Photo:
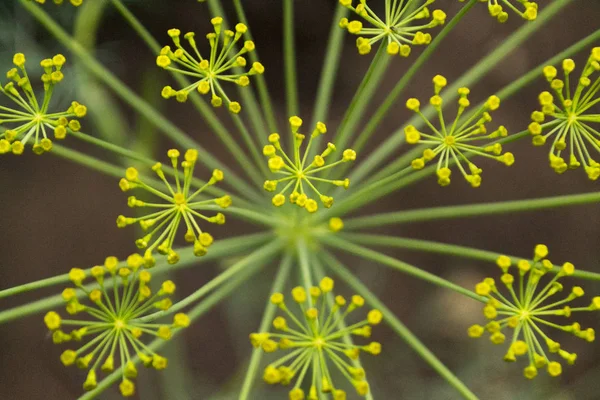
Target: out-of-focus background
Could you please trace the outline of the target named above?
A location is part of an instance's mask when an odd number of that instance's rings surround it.
[[[27,150],[23,156],[4,155],[0,159],[0,289],[67,272],[72,267],[86,268],[102,262],[108,254],[123,257],[135,251],[133,229],[118,230],[115,225],[116,215],[129,212],[116,180],[49,154],[39,157]],[[358,258],[341,256],[363,281],[384,300],[399,318],[482,399],[500,400],[513,399],[591,400],[600,398],[600,347],[565,334],[555,333],[564,348],[579,354],[576,366],[565,367],[562,377],[551,380],[544,372],[531,383],[522,376],[523,361],[515,365],[502,362],[505,346],[495,347],[484,338],[477,341],[467,338],[466,327],[483,320],[479,303]],[[164,348],[172,363],[164,373],[141,371],[136,398],[148,400],[235,399],[251,350],[247,334],[257,329],[275,269],[269,267]],[[578,267],[600,273],[600,211],[597,204],[519,214],[404,225],[380,230],[388,234],[454,243],[527,257],[536,243],[546,243],[555,262],[571,261]],[[9,70],[14,52],[25,52],[31,77],[39,75],[38,61],[60,52],[66,55],[65,79],[56,92],[57,105],[76,99],[93,109],[83,122],[83,130],[138,150],[151,151],[158,160],[172,144],[101,84],[88,76],[67,51],[14,0],[0,1],[0,71]],[[108,2],[101,0],[84,0],[103,11],[100,20],[82,18],[71,6],[56,7],[50,0],[43,6],[67,31],[76,31],[100,62],[218,157],[225,159],[226,152],[190,104],[183,105],[160,98],[161,86],[172,83],[169,75],[155,66],[155,57]],[[484,185],[476,191],[457,178],[450,187],[440,188],[433,177],[380,200],[359,212],[363,215],[383,211],[539,197],[598,190],[598,183],[590,182],[581,170],[558,176],[547,166],[547,148],[535,148],[525,139],[508,147],[518,159],[513,167],[484,162]],[[58,358],[64,347],[51,344],[40,314],[0,326],[0,399],[72,399],[80,395],[85,372],[64,368]],[[418,74],[371,141],[373,147],[411,116],[403,105],[407,97],[429,98],[432,91],[431,77],[442,73],[452,82],[525,22],[513,15],[503,26],[489,17],[484,3],[472,10]],[[501,62],[470,92],[473,105],[549,58],[598,28],[600,1],[576,0]],[[385,345],[380,357],[363,356],[375,399],[457,399],[459,395],[386,326],[376,328],[374,338]],[[337,1],[305,0],[296,2],[297,61],[302,116],[310,117],[327,39]],[[244,5],[281,121],[286,120],[282,57],[281,2],[273,0],[251,0]],[[193,0],[133,0],[125,2],[161,44],[170,44],[167,29],[175,27],[202,35],[210,30],[208,7]],[[498,275],[496,266],[472,261],[396,250],[382,251],[469,288],[488,274]],[[346,35],[341,65],[328,121],[330,133],[336,128],[372,57],[357,55],[353,37]],[[537,108],[537,94],[547,86],[541,78],[504,103],[494,115],[495,122],[506,125],[511,133],[527,127],[530,112]],[[223,260],[218,265],[204,263],[175,273],[181,298],[200,286],[233,260]],[[369,115],[422,50],[416,48],[409,59],[394,59]],[[61,291],[56,287],[0,301],[0,311]],[[256,229],[230,218],[228,224],[211,230],[217,240]],[[285,392],[257,381],[253,399],[287,399]],[[123,166],[122,161],[70,138],[66,144]],[[462,4],[456,1],[442,0],[435,3],[452,17]],[[582,325],[600,328],[596,313],[582,316]],[[600,292],[600,284],[579,282],[591,296]],[[120,398],[115,387],[101,395],[102,399]],[[231,21],[236,21],[229,0],[223,2]],[[587,50],[574,57],[580,67],[589,54]],[[217,112],[229,124],[226,109]],[[352,293],[339,284],[342,295]],[[542,10],[548,1],[540,0]]]

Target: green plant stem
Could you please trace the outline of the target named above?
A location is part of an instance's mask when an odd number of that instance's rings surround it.
[[[471,86],[479,81],[484,75],[497,66],[499,62],[528,38],[559,12],[563,8],[574,0],[556,0],[543,9],[534,24],[525,24],[508,38],[492,52],[470,69],[454,84],[445,89],[444,102],[449,103],[457,97],[457,89],[464,86]],[[422,122],[420,116],[415,116],[390,136],[354,170],[350,177],[350,181],[359,182],[369,175],[373,170],[404,142],[404,126],[411,124],[418,128]],[[429,106],[423,110],[423,115],[430,116],[435,110]],[[527,82],[521,81],[522,86]]]
[[[258,75],[256,77],[258,92],[261,104],[267,123],[270,132],[278,132],[277,123],[273,109],[273,104],[268,89],[264,75]],[[244,12],[241,0],[233,0],[234,5],[238,19],[242,23],[249,26],[247,19]],[[249,54],[251,62],[259,61],[258,50],[256,50]],[[249,30],[246,34],[249,39],[254,40]]]
[[[309,260],[310,257],[305,238],[299,238],[296,243],[296,246],[298,258],[298,262],[300,266],[300,272],[305,290],[309,293],[311,288],[314,284],[312,274],[313,276],[313,272]],[[312,307],[312,299],[309,295],[309,303]]]
[[[287,112],[288,116],[298,115],[299,107],[297,84],[296,61],[294,27],[294,0],[283,0],[283,36],[284,42],[283,47],[284,55],[285,77],[287,104]]]
[[[313,268],[318,282],[325,277],[325,272],[321,262],[317,254],[313,254],[312,261]],[[353,346],[354,342],[350,333],[346,333],[342,338],[344,343],[349,346]],[[330,310],[334,308],[334,298],[331,292],[326,295],[327,304]],[[352,364],[355,368],[364,368],[359,358],[354,360],[350,360]],[[340,331],[346,329],[347,326],[343,319],[339,319],[338,324]],[[365,397],[365,400],[373,400],[372,390],[370,390]]]
[[[600,192],[594,192],[581,194],[558,196],[552,197],[511,201],[453,206],[436,207],[377,214],[363,217],[355,218],[344,221],[344,228],[348,230],[383,226],[390,225],[425,221],[490,215],[529,211],[535,211],[545,209],[572,206],[600,202]]]
[[[161,274],[173,270],[194,265],[229,256],[234,256],[245,252],[272,239],[272,235],[267,233],[245,235],[217,241],[212,245],[209,252],[204,256],[200,258],[193,255],[193,246],[177,249],[181,259],[179,263],[172,265],[168,264],[165,259],[160,259],[153,271],[156,274]],[[46,310],[64,303],[61,295],[55,295],[39,300],[33,303],[0,312],[0,324],[11,320],[29,315]],[[70,281],[68,274],[62,274],[56,276],[21,285],[0,291],[0,299],[3,298],[44,288],[67,283]],[[90,274],[91,269],[86,269],[86,275]],[[119,265],[126,266],[125,260]],[[107,280],[106,284],[111,283]]]
[[[344,30],[339,27],[337,22],[348,15],[349,10],[337,3],[336,9],[331,26],[326,53],[323,63],[322,71],[314,107],[313,111],[311,127],[316,126],[317,121],[324,121],[327,119],[337,72],[339,68],[339,62],[342,54],[343,40],[345,34]]]
[[[234,277],[228,282],[198,304],[187,314],[192,322],[196,321],[213,307],[225,299],[237,288],[246,281],[253,274],[260,270],[257,264],[243,271],[237,276]],[[79,397],[79,400],[91,400],[97,398],[97,396],[114,384],[117,380],[122,378],[122,373],[120,368],[101,380],[95,389],[86,393]],[[154,339],[147,347],[154,351],[159,350],[167,341],[160,339]],[[130,359],[136,365],[140,362],[139,357],[136,355]],[[172,339],[178,336],[183,329],[174,330]]]
[[[173,314],[181,310],[197,301],[211,291],[228,280],[239,274],[242,270],[255,267],[253,265],[263,265],[265,261],[274,256],[276,252],[281,250],[282,246],[279,240],[274,240],[252,252],[217,276],[190,295],[174,304],[167,310],[154,313],[135,320],[137,322],[144,322],[153,321],[164,316]]]
[[[250,361],[240,393],[239,400],[248,400],[251,393],[252,387],[256,377],[264,351],[260,348],[255,348],[252,352]],[[286,282],[289,276],[293,258],[292,253],[288,252],[283,258],[269,294],[269,296],[273,293],[282,292]],[[267,298],[267,304],[260,324],[257,332],[264,332],[268,331],[277,310],[277,306],[273,305]]]
[[[394,258],[335,236],[329,235],[321,237],[323,243],[339,250],[362,257],[366,259],[375,261],[383,265],[388,266],[404,273],[426,281],[438,286],[449,289],[482,302],[486,302],[487,298],[480,296],[473,292],[438,276]]]
[[[255,168],[247,168],[252,164],[230,133],[228,129],[222,124],[211,107],[195,92],[191,92],[189,97],[197,110],[205,120],[238,162],[253,180],[255,184],[262,185],[261,176]],[[130,10],[119,0],[111,0],[114,6],[154,54],[158,54],[161,48],[159,43],[140,22]],[[239,116],[231,116],[238,128],[242,137],[254,159],[257,167],[265,174],[266,172],[266,167],[257,152],[257,148],[251,138]],[[173,72],[171,74],[180,86],[185,87],[189,85],[189,80],[180,74]]]
[[[353,243],[352,246],[357,244],[362,245],[400,248],[408,250],[427,252],[477,260],[484,261],[496,266],[496,262],[499,256],[506,254],[462,246],[431,241],[396,237],[383,235],[352,233],[344,233],[339,236],[349,242]],[[572,276],[582,279],[600,281],[600,273],[591,272],[583,270],[576,269]],[[556,265],[552,271],[557,273],[562,269]],[[507,255],[513,259],[521,259],[521,257]]]
[[[265,213],[264,210],[259,212],[239,207],[229,207],[224,211],[228,214],[236,216],[244,220],[268,227],[274,228],[280,225],[280,219],[273,215]],[[197,208],[197,210],[204,210],[223,211],[222,207],[215,205],[208,205]]]
[[[213,156],[195,141],[153,108],[149,104],[130,89],[111,72],[99,63],[77,42],[39,6],[27,0],[20,0],[21,5],[34,17],[68,49],[79,58],[82,65],[97,78],[102,81],[126,102],[156,126],[169,137],[181,146],[198,150],[199,160],[212,169],[217,168],[223,170],[229,177],[229,184],[241,194],[258,201],[262,201],[262,196],[256,192],[255,188],[249,185]]]
[[[371,63],[347,109],[340,125],[332,141],[335,145],[341,149],[345,148],[357,127],[367,109],[383,78],[393,57],[386,53],[386,46],[382,41]]]
[[[446,367],[399,319],[395,317],[392,311],[382,302],[346,268],[328,252],[324,252],[323,256],[329,268],[359,294],[373,307],[380,310],[383,314],[385,322],[426,362],[444,379],[462,395],[465,399],[476,400],[479,398],[469,390],[467,386]]]

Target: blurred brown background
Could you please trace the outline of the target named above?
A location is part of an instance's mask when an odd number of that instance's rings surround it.
[[[40,158],[28,152],[20,157],[5,155],[0,160],[0,289],[67,272],[72,267],[86,268],[101,262],[108,254],[123,257],[135,251],[132,229],[118,230],[115,225],[116,215],[127,212],[126,198],[120,191],[115,180],[49,154]],[[521,377],[522,366],[503,363],[504,346],[494,347],[485,340],[471,341],[465,334],[466,327],[481,320],[480,304],[361,259],[346,259],[359,277],[393,309],[401,320],[482,399],[599,399],[600,348],[564,334],[556,334],[563,347],[581,354],[576,366],[566,368],[562,377],[552,380],[543,373],[532,383]],[[258,327],[274,268],[270,268],[196,323],[163,351],[178,359],[186,373],[144,371],[138,380],[138,399],[234,399],[251,349],[246,336]],[[528,256],[536,243],[547,243],[556,262],[570,260],[580,268],[600,272],[600,212],[597,204],[537,212],[406,225],[384,229],[388,234],[427,239]],[[432,206],[530,198],[598,190],[598,182],[589,182],[581,170],[558,176],[546,165],[547,149],[533,148],[527,139],[509,146],[518,161],[510,168],[485,162],[484,185],[475,191],[457,179],[449,188],[440,188],[432,178],[383,199],[362,210],[361,214]],[[58,359],[63,347],[51,344],[40,314],[0,326],[0,399],[70,399],[79,396],[85,373],[62,367]],[[105,8],[95,53],[100,61],[221,159],[226,152],[191,107],[161,100],[159,91],[171,79],[155,67],[154,57],[111,6]],[[451,83],[524,23],[513,15],[504,26],[489,18],[484,4],[476,6],[452,33],[412,83],[371,141],[374,145],[395,130],[410,116],[403,103],[407,97],[429,98],[432,90],[431,77],[441,72]],[[540,63],[597,29],[600,1],[576,0],[501,63],[472,90],[472,101],[480,101]],[[380,327],[374,337],[384,343],[385,352],[377,358],[364,357],[375,399],[455,399],[459,396],[389,329]],[[302,116],[310,117],[327,38],[336,1],[304,0],[296,3],[298,73]],[[281,32],[281,3],[276,0],[246,0],[245,8],[281,121],[285,120]],[[13,0],[0,2],[0,66],[7,71],[14,51],[25,52],[31,63],[65,50]],[[160,42],[168,45],[166,30],[173,27],[202,33],[210,31],[208,7],[193,0],[127,1],[132,10]],[[390,254],[467,287],[497,269],[492,265],[420,253],[385,251]],[[373,56],[359,57],[351,37],[346,36],[342,61],[327,126],[333,132]],[[506,125],[510,132],[519,132],[527,126],[530,112],[537,108],[537,94],[547,87],[542,77],[518,95],[504,102],[494,116],[496,122]],[[144,142],[162,158],[170,143],[148,130],[146,137],[134,134],[146,123],[123,105],[128,120],[126,130],[112,133],[132,147]],[[68,62],[65,83],[56,96],[64,104],[74,98],[82,102],[97,95],[95,86],[75,84],[86,79],[83,71],[74,71],[75,59],[65,52]],[[205,263],[176,273],[179,297],[187,295],[216,274],[218,269]],[[421,51],[417,49],[409,60],[394,59],[371,112]],[[61,291],[57,287],[0,301],[0,311]],[[255,229],[231,218],[226,226],[212,229],[217,240]],[[70,30],[76,14],[71,7],[46,4],[45,9]],[[257,381],[254,399],[287,398],[285,394]],[[461,5],[454,0],[440,0],[435,5],[444,9],[451,19]],[[67,144],[98,156],[104,154],[71,139]],[[581,283],[589,294],[599,293],[600,285],[590,282]],[[581,323],[599,329],[598,316],[590,315]],[[84,132],[94,135],[94,117],[84,121]],[[120,398],[115,389],[103,393],[102,399]],[[589,52],[576,55],[580,67]],[[221,3],[230,11],[231,2],[227,0]]]

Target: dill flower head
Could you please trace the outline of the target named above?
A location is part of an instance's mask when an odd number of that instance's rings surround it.
[[[215,107],[220,107],[225,102],[230,111],[237,114],[241,111],[241,105],[236,101],[231,101],[221,85],[225,82],[232,82],[242,87],[249,86],[249,76],[264,73],[264,66],[258,62],[253,62],[248,71],[243,70],[248,64],[244,54],[251,52],[255,49],[254,41],[246,40],[240,50],[236,45],[247,31],[247,26],[241,23],[236,24],[235,31],[222,28],[223,18],[214,16],[211,20],[215,31],[206,35],[210,45],[210,55],[204,58],[198,49],[193,31],[183,35],[193,52],[191,53],[182,46],[180,36],[180,30],[171,28],[168,32],[176,48],[174,52],[168,45],[162,49],[156,61],[157,65],[165,69],[191,77],[197,80],[186,87],[176,90],[169,86],[163,87],[162,94],[164,98],[174,97],[180,102],[186,102],[189,92],[196,90],[202,94],[211,94],[211,104]]]
[[[302,287],[297,287],[292,290],[292,296],[301,313],[299,317],[288,308],[281,293],[274,293],[271,297],[271,302],[279,307],[287,317],[277,316],[272,323],[278,333],[263,332],[250,334],[250,340],[253,346],[269,353],[279,350],[287,350],[288,354],[269,364],[265,369],[263,378],[267,383],[287,385],[295,381],[294,386],[289,395],[290,400],[301,400],[306,397],[301,386],[305,379],[311,381],[308,399],[320,399],[318,392],[331,393],[333,399],[342,400],[346,398],[346,393],[332,379],[332,366],[340,372],[354,387],[359,394],[364,396],[369,392],[369,388],[364,369],[354,365],[353,361],[358,360],[361,351],[376,355],[381,352],[381,345],[376,342],[361,346],[348,343],[342,339],[350,334],[367,338],[371,336],[371,327],[380,323],[382,319],[382,313],[377,310],[370,310],[366,319],[348,326],[344,326],[344,320],[350,313],[364,305],[364,298],[354,295],[349,303],[341,296],[336,296],[332,308],[327,312],[326,297],[331,296],[334,284],[331,278],[325,277],[320,283],[319,287],[311,287],[309,293]],[[308,375],[309,367],[313,372]]]
[[[14,67],[7,72],[6,77],[10,81],[3,85],[0,82],[0,93],[10,100],[17,107],[13,108],[0,105],[0,126],[7,129],[0,133],[0,154],[11,152],[16,155],[22,154],[28,142],[33,142],[32,149],[37,155],[52,150],[52,142],[49,136],[52,131],[55,139],[65,139],[68,129],[75,131],[80,130],[80,124],[77,119],[85,116],[87,112],[86,107],[74,101],[66,111],[55,113],[49,112],[52,95],[56,85],[63,80],[64,76],[61,70],[66,61],[65,57],[59,54],[50,59],[44,59],[41,63],[45,73],[41,76],[44,90],[44,97],[39,102],[35,93],[30,79],[25,68],[26,59],[23,53],[16,53],[13,58]]]
[[[307,193],[311,192],[318,197],[323,205],[327,208],[332,207],[334,199],[320,192],[315,185],[321,182],[328,183],[340,187],[348,188],[350,183],[349,179],[339,180],[334,180],[318,177],[317,174],[343,163],[356,160],[356,152],[351,149],[344,150],[340,160],[327,164],[326,159],[336,148],[333,143],[328,143],[326,148],[322,153],[317,155],[309,162],[308,158],[312,143],[315,138],[326,133],[327,129],[324,123],[318,122],[309,139],[307,146],[302,155],[300,149],[305,139],[305,135],[298,132],[303,122],[299,117],[294,116],[289,119],[294,149],[293,155],[289,156],[284,151],[280,142],[280,136],[276,133],[269,135],[269,145],[264,146],[263,154],[269,158],[268,165],[271,171],[284,177],[274,180],[265,180],[264,189],[274,193],[281,182],[285,186],[272,199],[272,204],[279,207],[285,204],[285,195],[291,188],[291,193],[289,197],[290,202],[312,213],[318,210],[318,202],[310,197]]]
[[[83,4],[83,0],[70,0],[70,2],[73,6],[77,7]],[[64,0],[52,0],[53,3],[57,5],[62,5],[64,2]],[[36,2],[40,4],[45,4],[46,2],[46,0],[33,0]]]
[[[103,266],[96,266],[91,269],[91,275],[97,280],[94,289],[82,285],[87,276],[85,271],[75,268],[70,271],[69,276],[76,288],[65,288],[61,295],[66,303],[66,312],[71,315],[87,314],[90,318],[85,320],[76,320],[64,319],[57,313],[53,311],[47,313],[44,318],[45,324],[52,333],[53,343],[58,344],[70,342],[81,342],[81,346],[76,350],[72,349],[65,350],[60,357],[61,362],[66,366],[76,365],[80,368],[89,370],[83,386],[84,390],[93,390],[97,385],[97,372],[111,373],[115,368],[121,368],[122,380],[119,387],[122,395],[127,397],[135,395],[135,386],[132,380],[137,377],[138,372],[133,359],[136,354],[146,366],[161,370],[167,367],[167,359],[157,354],[142,342],[141,337],[157,337],[166,340],[170,339],[174,330],[188,326],[190,321],[187,315],[180,313],[175,315],[172,324],[162,324],[142,322],[138,319],[157,309],[166,310],[170,308],[172,303],[168,296],[175,292],[175,284],[171,281],[164,281],[160,288],[153,295],[150,285],[151,273],[140,268],[145,262],[139,254],[133,254],[127,259],[126,266],[122,266],[115,257],[108,257]],[[89,299],[90,305],[81,304],[78,299],[78,290]],[[106,274],[112,279],[112,289],[106,286]],[[61,329],[70,329],[69,333]]]
[[[503,23],[507,21],[509,16],[508,12],[506,10],[512,11],[526,20],[531,21],[537,19],[538,5],[535,1],[521,0],[478,0],[483,3],[487,3],[489,14],[500,22]],[[459,0],[460,2],[464,2],[466,0]],[[504,7],[501,5],[504,4]]]
[[[564,60],[562,64],[564,79],[557,78],[558,72],[554,66],[547,66],[543,69],[543,73],[552,88],[554,95],[547,91],[542,92],[539,96],[541,111],[534,111],[531,117],[533,121],[529,126],[533,144],[537,146],[543,146],[549,138],[554,137],[549,154],[550,165],[558,173],[562,173],[569,169],[579,168],[582,164],[586,173],[591,180],[597,180],[600,176],[600,163],[593,158],[593,154],[600,155],[600,115],[599,110],[600,98],[599,94],[600,86],[600,47],[596,47],[592,51],[590,56],[577,81],[575,89],[571,91],[571,74],[575,68],[575,62],[570,59]],[[562,151],[569,152],[568,161]]]
[[[573,307],[568,304],[583,296],[585,291],[579,286],[574,286],[568,294],[557,300],[555,295],[563,291],[563,285],[558,282],[562,277],[573,275],[575,268],[572,263],[566,262],[556,274],[544,285],[540,284],[544,276],[553,269],[553,265],[546,257],[549,251],[545,245],[535,246],[533,262],[526,260],[517,261],[515,276],[509,272],[512,266],[512,260],[505,256],[498,257],[497,264],[502,270],[501,280],[506,289],[503,295],[492,278],[486,278],[475,286],[477,294],[487,297],[488,301],[483,310],[485,317],[490,321],[485,326],[473,325],[468,330],[469,336],[476,338],[482,336],[485,331],[489,331],[491,343],[502,344],[506,339],[505,332],[508,328],[512,329],[512,337],[504,361],[515,362],[517,357],[527,355],[528,364],[524,371],[525,378],[533,379],[537,374],[537,369],[546,368],[550,376],[558,376],[562,373],[561,359],[572,365],[578,356],[562,349],[560,343],[552,339],[545,331],[549,328],[570,333],[589,342],[595,341],[595,332],[593,328],[582,329],[579,323],[575,322],[563,325],[547,320],[550,316],[570,318],[574,312],[600,310],[600,297],[594,297],[590,305],[582,307]],[[560,360],[554,362],[550,357]]]
[[[385,18],[380,18],[367,4],[367,0],[359,0],[359,4],[353,6],[353,0],[339,0],[341,5],[351,10],[370,26],[365,28],[362,21],[343,18],[338,25],[352,34],[359,35],[356,44],[360,54],[368,54],[375,43],[384,40],[387,45],[387,54],[408,57],[411,51],[411,45],[428,45],[431,41],[431,34],[422,32],[445,23],[446,15],[442,10],[437,9],[430,13],[428,6],[436,0],[411,0],[398,2],[389,0],[385,0]]]
[[[479,187],[481,183],[481,169],[468,159],[466,155],[479,155],[499,161],[510,167],[514,162],[514,155],[509,152],[502,154],[502,146],[498,143],[490,144],[489,140],[507,136],[508,132],[503,125],[489,134],[486,126],[492,119],[490,112],[496,110],[500,105],[500,99],[496,96],[491,96],[481,108],[463,118],[463,113],[470,105],[468,98],[470,90],[463,87],[458,90],[459,95],[457,115],[452,122],[446,123],[443,114],[443,100],[439,93],[447,84],[447,79],[440,75],[433,77],[435,95],[430,98],[430,103],[437,112],[440,128],[436,128],[420,110],[420,103],[418,99],[412,98],[406,102],[407,108],[418,114],[428,127],[429,133],[420,132],[412,125],[408,125],[405,129],[406,141],[411,144],[423,144],[430,147],[423,151],[423,156],[412,161],[412,168],[417,169],[422,169],[426,163],[437,158],[437,172],[438,182],[442,187],[450,184],[451,171],[449,167],[450,161],[454,161],[464,178],[474,187]],[[478,146],[473,144],[482,140],[488,143]]]
[[[158,188],[152,184],[145,183],[141,178],[137,169],[131,167],[126,170],[125,177],[119,183],[121,190],[125,192],[134,189],[141,189],[155,196],[159,202],[155,203],[140,200],[134,196],[128,197],[128,206],[132,208],[147,208],[157,210],[143,216],[137,217],[127,217],[120,215],[117,219],[117,227],[122,228],[135,223],[139,223],[143,230],[149,232],[135,242],[139,249],[145,249],[144,257],[147,268],[152,266],[156,263],[152,253],[155,249],[161,254],[166,255],[169,263],[173,264],[179,262],[179,254],[172,248],[179,225],[183,221],[187,229],[184,237],[187,242],[194,243],[194,254],[201,257],[207,253],[207,248],[213,243],[213,237],[201,229],[198,220],[221,225],[225,223],[225,216],[220,212],[213,216],[208,217],[198,211],[215,204],[222,208],[228,208],[231,204],[231,199],[228,195],[218,198],[207,199],[200,194],[209,187],[224,179],[223,171],[214,170],[210,179],[196,191],[191,190],[194,168],[198,155],[197,151],[192,149],[186,151],[183,161],[179,164],[180,151],[172,149],[167,152],[174,170],[175,180],[175,185],[170,184],[166,177],[161,163],[157,163],[151,168],[163,183],[164,189]],[[183,170],[183,183],[179,177],[179,165]]]

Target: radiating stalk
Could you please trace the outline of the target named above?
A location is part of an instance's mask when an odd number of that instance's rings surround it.
[[[470,290],[464,288],[438,276],[384,254],[356,244],[335,236],[322,236],[322,242],[332,247],[343,251],[352,254],[374,261],[420,279],[424,280],[440,287],[452,290],[458,293],[482,302],[486,302],[487,298],[478,295]]]
[[[391,236],[372,234],[342,233],[340,237],[356,245],[365,245],[377,247],[390,247],[439,254],[472,259],[484,261],[495,267],[497,259],[501,255],[505,255],[515,260],[522,259],[528,259],[501,253],[489,251],[463,246],[424,240],[397,237]],[[583,270],[576,269],[573,275],[575,277],[588,280],[596,280],[600,281],[600,273],[591,272]],[[561,271],[561,267],[554,265],[552,272],[557,273]]]
[[[380,300],[347,269],[337,260],[327,252],[324,252],[322,256],[326,261],[327,266],[359,294],[365,298],[366,302],[383,313],[384,321],[426,362],[444,379],[459,392],[464,399],[475,400],[479,398],[457,377],[409,330],[393,313],[384,303]]]
[[[239,400],[246,400],[250,398],[252,387],[256,378],[261,359],[264,352],[260,347],[253,350],[253,351],[240,393]],[[293,259],[292,253],[288,252],[283,258],[272,286],[269,296],[273,293],[282,292],[290,273]],[[277,310],[277,306],[273,305],[267,298],[267,304],[260,324],[257,332],[266,332],[269,328]]]
[[[283,0],[283,37],[284,41],[283,48],[284,56],[285,78],[287,105],[287,111],[288,117],[298,115],[299,111],[298,91],[297,86],[296,59],[295,45],[294,26],[294,0]]]

